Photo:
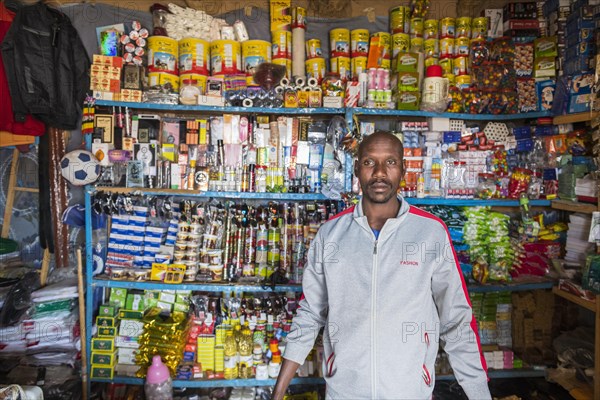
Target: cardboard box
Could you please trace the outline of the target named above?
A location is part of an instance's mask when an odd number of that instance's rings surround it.
[[[116,319],[115,317],[101,316],[97,316],[96,319],[96,325],[99,327],[115,327],[116,325]]]
[[[416,91],[402,91],[404,92],[399,92],[397,98],[398,98],[397,102],[397,106],[398,110],[419,110],[420,100],[420,92]]]
[[[139,320],[143,319],[144,311],[131,310],[120,309],[122,310],[119,310],[119,319],[123,320],[124,319],[128,319]]]
[[[503,34],[503,13],[502,9],[484,9],[484,16],[488,18],[489,27],[488,32],[488,37],[493,38],[501,37]]]
[[[417,72],[398,72],[398,91],[415,91],[420,90],[420,74]]]
[[[126,304],[125,308],[128,310],[140,311],[144,311],[145,309],[145,302],[144,295],[140,294],[128,294],[126,300]]]
[[[323,99],[323,107],[326,108],[342,108],[344,105],[344,99],[343,97],[335,96],[324,96]]]
[[[93,91],[93,96],[96,100],[115,101],[120,101],[121,96],[120,93],[114,93],[106,91],[96,90]]]
[[[116,358],[117,354],[116,350],[112,352],[105,352],[93,351],[91,354],[91,365],[96,366],[113,367],[116,362]]]
[[[588,93],[589,94],[571,95],[570,97],[569,104],[568,113],[575,113],[586,112],[590,110],[592,95]]]
[[[124,307],[126,302],[127,290],[128,289],[122,288],[111,288],[110,292],[109,301],[110,303],[114,304],[119,307]]]
[[[114,367],[96,366],[92,366],[91,371],[91,378],[98,379],[103,379],[112,380],[113,378],[114,371]]]
[[[108,154],[110,150],[114,149],[114,145],[111,143],[101,143],[94,142],[92,145],[91,151],[95,156],[98,160],[101,166],[108,166],[112,165],[109,159]]]
[[[117,327],[98,327],[98,334],[97,332],[98,337],[105,337],[114,338],[117,334]]]
[[[117,353],[118,351],[118,363],[121,364],[130,365],[134,365],[136,364],[136,360],[135,358],[138,352],[138,350],[137,349],[127,348],[118,348]]]
[[[122,89],[120,93],[121,102],[122,101],[127,102],[142,102],[143,93],[141,90],[127,89]]]
[[[93,64],[113,67],[122,68],[123,66],[123,58],[121,57],[114,57],[95,54],[93,56]]]
[[[115,338],[103,337],[101,338],[92,338],[92,351],[111,352],[113,352],[115,348]]]
[[[413,53],[407,52],[409,53],[399,53],[396,58],[396,72],[419,72],[420,57],[421,59],[423,54],[419,53]]]
[[[121,348],[131,348],[138,349],[139,347],[138,339],[139,338],[135,337],[117,336],[115,339],[115,343],[116,347]]]

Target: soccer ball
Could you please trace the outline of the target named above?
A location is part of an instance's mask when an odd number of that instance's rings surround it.
[[[83,186],[96,181],[100,174],[100,165],[98,160],[91,152],[84,150],[75,150],[66,154],[61,160],[60,164],[62,176],[73,185],[78,186]]]

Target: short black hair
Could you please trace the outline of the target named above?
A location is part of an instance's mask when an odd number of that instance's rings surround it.
[[[377,131],[363,138],[359,146],[357,156],[359,158],[361,157],[365,147],[371,142],[378,139],[382,138],[391,140],[397,147],[398,153],[401,159],[403,159],[404,153],[403,145],[400,139],[395,135],[389,132],[385,131]]]

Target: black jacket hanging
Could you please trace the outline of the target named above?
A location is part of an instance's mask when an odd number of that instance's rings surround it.
[[[2,44],[2,53],[11,94],[16,122],[24,121],[25,114],[31,114],[53,128],[72,130],[77,128],[83,102],[89,86],[89,74],[90,60],[76,30],[67,16],[59,11],[40,2],[36,4],[19,8],[11,26]]]

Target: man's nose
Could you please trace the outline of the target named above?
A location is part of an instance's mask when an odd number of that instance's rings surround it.
[[[376,163],[375,166],[373,173],[374,176],[385,176],[387,175],[387,171],[385,167],[385,163]]]

